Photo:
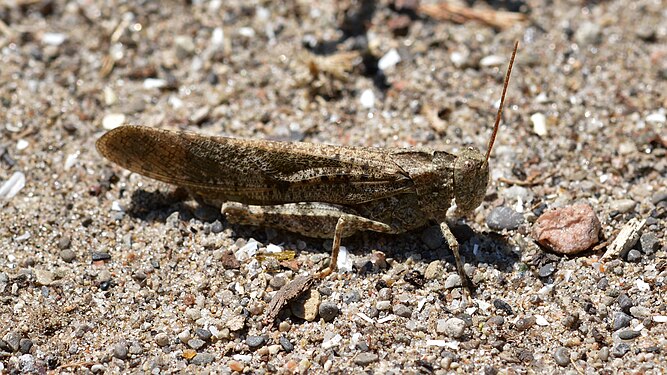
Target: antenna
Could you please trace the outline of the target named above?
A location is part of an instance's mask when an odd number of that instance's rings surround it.
[[[518,47],[518,41],[515,41],[514,49],[509,63],[508,69],[506,73],[504,81],[504,85],[501,97],[500,105],[498,110],[494,127],[487,149],[486,158],[487,163],[494,144],[498,130],[501,117],[503,109],[505,97],[513,65]]]

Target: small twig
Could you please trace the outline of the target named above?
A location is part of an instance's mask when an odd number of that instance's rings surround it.
[[[423,4],[418,7],[418,12],[426,15],[437,20],[450,21],[457,23],[464,23],[468,21],[477,21],[496,28],[501,29],[509,28],[516,23],[523,21],[526,17],[522,14],[504,11],[497,11],[489,9],[479,9],[471,8],[466,6],[447,3],[440,3],[438,4]]]

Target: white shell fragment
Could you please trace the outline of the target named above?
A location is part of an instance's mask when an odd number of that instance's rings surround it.
[[[640,236],[641,231],[646,222],[646,219],[638,220],[637,218],[633,218],[622,228],[618,235],[614,240],[605,253],[600,259],[602,261],[617,257],[624,257],[627,253],[636,243]]]
[[[401,61],[401,57],[396,49],[392,49],[379,59],[378,64],[378,68],[381,70],[385,70],[393,67]]]
[[[353,262],[347,250],[344,246],[340,246],[339,251],[339,253],[337,261],[337,267],[340,273],[341,272],[351,272],[352,270]]]
[[[0,186],[0,199],[8,200],[14,197],[25,185],[25,175],[21,172],[15,172],[11,177]]]
[[[360,102],[363,108],[373,108],[375,103],[375,95],[371,89],[367,89],[362,92],[362,93],[360,97]]]
[[[125,121],[125,115],[121,113],[110,113],[105,116],[102,121],[103,128],[106,130],[111,130],[122,125]]]
[[[533,129],[534,133],[540,136],[546,136],[547,134],[546,117],[544,114],[540,113],[536,113],[532,115],[531,115],[530,119],[533,125]]]

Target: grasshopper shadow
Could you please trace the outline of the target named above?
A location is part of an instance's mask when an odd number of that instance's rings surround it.
[[[195,218],[206,224],[218,220],[227,228],[233,229],[235,238],[255,238],[262,243],[275,242],[285,243],[287,247],[294,247],[299,239],[307,244],[306,250],[314,252],[329,253],[324,244],[332,239],[313,238],[282,230],[246,225],[231,224],[226,221],[219,208],[192,201],[186,190],[178,189],[167,191],[149,191],[138,189],[132,192],[131,205],[127,211],[131,217],[146,221],[154,221],[165,223],[174,212],[178,212],[179,220],[185,222]],[[400,234],[387,234],[372,232],[361,232],[343,239],[342,245],[348,248],[353,256],[356,271],[364,273],[363,269],[357,269],[356,264],[364,264],[363,260],[375,250],[382,251],[387,256],[403,262],[415,254],[419,254],[423,263],[427,264],[435,260],[442,260],[452,265],[456,264],[453,255],[439,232],[438,225]],[[477,232],[465,224],[455,224],[450,226],[460,245],[460,252],[466,263],[475,265],[490,264],[504,272],[509,272],[520,257],[502,235],[492,232]],[[436,246],[424,239],[428,231],[435,231],[440,246]]]

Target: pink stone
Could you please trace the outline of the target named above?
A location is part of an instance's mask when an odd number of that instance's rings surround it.
[[[570,206],[550,210],[546,212],[538,218],[533,227],[532,235],[539,243],[555,252],[563,254],[575,254],[586,250],[598,242],[598,236],[601,229],[601,225],[592,207],[587,204],[575,204]]]

